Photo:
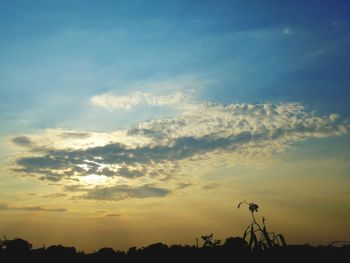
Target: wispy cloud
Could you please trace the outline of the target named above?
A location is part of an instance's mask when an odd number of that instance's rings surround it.
[[[109,217],[119,217],[122,215],[114,213],[109,213],[111,214],[107,214],[104,216]]]
[[[59,198],[66,197],[67,195],[66,193],[62,193],[58,192],[58,193],[47,194],[42,196],[44,198]]]
[[[156,107],[165,107],[163,106],[172,107],[179,107],[187,105],[190,98],[180,91],[178,91],[167,95],[147,93],[145,92],[137,92],[127,95],[122,95],[104,94],[93,96],[91,99],[91,103],[95,106],[103,108],[108,110],[121,109],[129,110],[138,105],[146,105]]]
[[[219,184],[215,183],[211,183],[204,185],[202,188],[202,189],[207,190],[215,189],[216,188],[220,186]]]
[[[183,182],[185,183],[178,183],[177,185],[177,189],[181,189],[186,188],[192,186],[192,184],[191,183],[187,183]]]
[[[0,210],[4,210],[9,211],[9,210],[14,211],[35,211],[52,212],[66,212],[67,210],[68,209],[60,208],[45,208],[36,206],[34,207],[13,207],[6,205],[8,204],[0,203]]]

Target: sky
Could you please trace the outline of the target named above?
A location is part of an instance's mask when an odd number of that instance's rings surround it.
[[[259,216],[264,215],[271,230],[284,234],[288,243],[328,244],[333,240],[349,240],[350,200],[350,106],[350,3],[346,1],[127,1],[10,1],[0,0],[0,233],[8,238],[21,237],[31,241],[35,247],[63,243],[89,252],[105,246],[122,249],[159,242],[170,244],[195,244],[195,239],[212,232],[218,240],[241,235],[250,219],[248,209],[236,210],[239,200],[255,201],[260,207]]]

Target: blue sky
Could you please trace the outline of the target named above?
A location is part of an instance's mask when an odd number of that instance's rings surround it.
[[[332,240],[346,240],[350,233],[346,231],[350,214],[344,207],[350,207],[349,185],[350,77],[350,2],[344,1],[75,1],[0,1],[0,175],[0,225],[7,236],[25,236],[39,244],[56,242],[93,250],[101,246],[144,245],[161,239],[170,242],[190,242],[210,229],[222,238],[232,235],[232,221],[239,236],[245,224],[244,218],[232,212],[232,200],[256,200],[275,219],[274,224],[294,242],[325,243]],[[115,222],[119,223],[123,239],[114,234]],[[72,241],[72,233],[80,239]],[[38,227],[43,235],[36,236]],[[113,219],[107,214],[118,214]]]
[[[1,1],[0,69],[1,120],[8,124],[1,127],[2,133],[25,129],[47,128],[80,114],[85,102],[90,96],[112,90],[124,94],[137,82],[153,82],[189,76],[203,83],[196,91],[204,100],[228,103],[237,102],[291,101],[302,103],[323,114],[336,112],[347,117],[350,113],[347,106],[349,98],[349,4],[344,1],[295,1],[287,3],[278,1],[217,1],[170,1],[166,3],[162,1],[103,1],[99,3],[95,1]],[[13,123],[14,119],[26,118],[27,121]]]

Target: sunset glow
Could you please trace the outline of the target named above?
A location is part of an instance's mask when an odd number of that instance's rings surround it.
[[[120,249],[160,242],[171,244],[195,244],[197,237],[211,233],[221,239],[242,235],[250,216],[248,212],[235,209],[240,200],[249,200],[259,203],[269,225],[278,232],[283,232],[290,243],[327,244],[333,240],[349,240],[350,202],[350,95],[349,91],[350,75],[350,4],[344,1],[149,1],[77,1],[1,1],[0,6],[0,170],[0,234],[10,238],[19,236],[32,241],[36,248],[46,244],[64,244],[88,251],[107,246]]]

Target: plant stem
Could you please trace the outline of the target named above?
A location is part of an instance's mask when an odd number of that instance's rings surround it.
[[[253,222],[257,225],[260,231],[263,232],[262,228],[261,227],[257,222],[254,215],[254,212],[251,212],[252,218],[253,218]]]

